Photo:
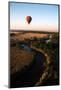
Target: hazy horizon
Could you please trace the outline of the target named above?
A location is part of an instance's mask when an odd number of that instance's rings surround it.
[[[58,5],[52,5],[42,4],[38,4],[24,3],[17,3],[11,2],[10,5],[10,30],[25,30],[29,31],[27,30],[38,31],[42,31],[45,32],[43,31],[54,32],[58,32]],[[30,24],[27,24],[26,20],[25,19],[26,16],[31,16],[32,18],[32,20]]]

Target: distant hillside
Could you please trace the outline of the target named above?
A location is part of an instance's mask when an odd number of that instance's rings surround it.
[[[33,38],[35,37],[38,38],[48,37],[48,34],[39,33],[35,33],[29,32],[30,33],[26,32],[27,33],[21,32],[16,32],[18,33],[14,32],[11,32],[10,34],[12,39],[13,38],[15,37],[15,39],[21,40]]]

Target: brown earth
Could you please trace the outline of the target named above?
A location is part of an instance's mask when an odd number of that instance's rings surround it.
[[[34,53],[25,51],[26,50],[20,49],[17,47],[11,47],[10,50],[10,63],[11,69],[11,73],[14,73],[20,70],[26,66],[28,66],[32,61]]]
[[[20,33],[16,32],[18,33],[14,32],[13,32],[15,35],[12,37],[10,38],[14,38],[15,36],[15,39],[19,40],[23,41],[22,40],[26,39],[30,39],[35,37],[38,38],[48,37],[48,34],[44,34],[40,33],[41,34],[37,33],[24,33],[18,32]],[[12,33],[11,33],[11,34],[12,34]]]

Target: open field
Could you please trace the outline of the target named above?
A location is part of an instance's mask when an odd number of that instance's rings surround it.
[[[36,37],[37,38],[49,37],[48,36],[48,34],[44,34],[34,33],[29,32],[29,33],[24,32],[26,33],[18,32],[12,32],[11,35],[14,33],[14,37],[11,38],[14,38],[15,36],[15,39],[20,40],[31,39]]]

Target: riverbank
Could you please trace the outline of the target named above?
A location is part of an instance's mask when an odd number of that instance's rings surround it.
[[[42,53],[36,52],[32,61],[28,66],[17,72],[11,75],[11,87],[26,87],[35,86],[36,83],[42,75],[42,74],[44,71],[45,67],[45,63],[44,63],[46,59],[44,55]]]

